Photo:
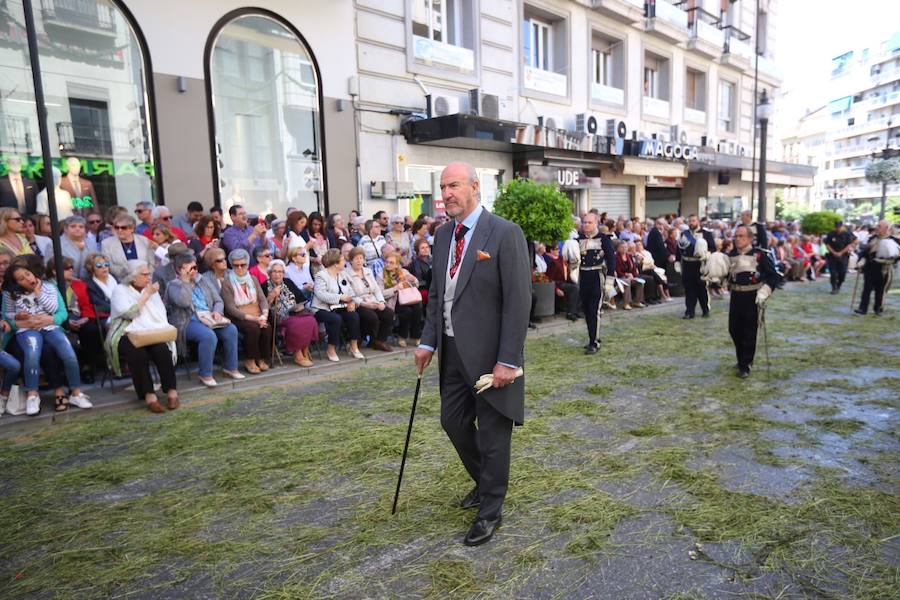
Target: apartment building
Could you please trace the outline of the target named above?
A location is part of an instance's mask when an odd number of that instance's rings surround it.
[[[819,206],[832,209],[841,209],[867,202],[879,202],[882,195],[882,185],[865,180],[865,167],[875,158],[881,157],[887,147],[888,153],[900,150],[900,31],[868,47],[848,51],[832,59],[830,77],[827,86],[829,102],[801,119],[799,127],[782,141],[785,160],[803,159],[819,167],[812,195],[806,197],[811,207]],[[900,195],[900,184],[887,185],[887,195]],[[803,199],[804,195],[794,190],[785,193],[787,200]]]
[[[614,215],[654,216],[673,212],[728,216],[749,206],[752,188],[754,47],[760,48],[758,90],[777,88],[781,80],[774,58],[777,1],[763,1],[758,16],[754,0],[681,2],[624,0],[355,0],[358,77],[352,84],[358,112],[363,209],[409,212],[441,210],[437,181],[441,166],[452,160],[467,160],[479,168],[484,201],[489,207],[500,184],[516,176],[557,183],[572,200],[574,212],[596,208]],[[813,171],[810,166],[768,162],[769,191],[785,185],[810,185]]]

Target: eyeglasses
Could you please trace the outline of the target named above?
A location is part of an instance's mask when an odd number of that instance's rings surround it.
[[[267,252],[266,253],[260,254],[259,257],[270,258],[272,257],[271,253]]]
[[[224,258],[218,258],[213,260],[216,263],[222,263],[226,262],[226,259]]]
[[[127,230],[131,229],[131,226],[129,225],[115,225],[114,228],[116,230]]]
[[[65,266],[64,268],[64,272],[65,271],[73,270],[75,268],[72,266]]]
[[[101,268],[108,267],[110,266],[110,262],[106,261],[103,262],[98,262],[94,264],[95,269],[96,268]]]
[[[24,218],[20,216],[15,216],[17,217],[10,217],[6,220],[9,221],[13,221],[24,222],[25,220]]]
[[[194,265],[188,268],[189,273],[190,272],[194,272],[198,270],[197,266],[195,265]]]
[[[305,252],[301,252],[296,255],[297,256],[306,257],[307,255],[307,253]]]
[[[270,271],[270,275],[278,274],[282,274],[285,272],[281,269],[274,269]]]
[[[247,263],[233,263],[232,266],[234,269],[245,268],[247,267]]]
[[[145,208],[139,208],[134,211],[137,213],[141,213],[146,212],[151,209]]]
[[[168,221],[172,219],[171,215],[166,215],[168,216],[162,216],[161,215],[160,220],[164,221]]]
[[[101,220],[88,220],[87,223],[91,225],[101,224]],[[21,218],[20,219],[21,221]]]
[[[142,277],[149,277],[152,275],[148,272],[141,272],[137,274],[137,276]]]

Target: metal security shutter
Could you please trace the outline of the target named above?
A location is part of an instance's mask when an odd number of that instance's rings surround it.
[[[594,183],[590,189],[590,204],[592,209],[598,209],[602,213],[606,211],[608,218],[617,219],[620,215],[630,219],[631,213],[631,186],[625,185],[598,184]]]

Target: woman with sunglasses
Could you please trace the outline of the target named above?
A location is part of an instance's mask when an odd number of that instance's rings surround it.
[[[305,247],[300,247],[290,250],[288,257],[288,263],[285,269],[285,274],[286,278],[292,281],[296,287],[305,292],[312,292],[314,285],[314,280],[311,273],[309,262],[309,253]]]
[[[223,347],[224,366],[223,373],[232,378],[239,380],[246,377],[238,371],[238,331],[232,323],[213,329],[199,318],[208,313],[216,321],[221,321],[224,305],[216,284],[208,278],[198,276],[197,265],[192,253],[183,253],[173,259],[177,277],[166,286],[165,304],[169,322],[178,330],[176,344],[179,356],[188,356],[187,343],[197,343],[199,380],[207,387],[214,387],[218,385],[212,375],[214,358],[219,342]]]
[[[82,383],[90,384],[95,382],[95,373],[102,369],[105,364],[105,357],[102,345],[102,335],[96,313],[88,293],[87,284],[83,281],[74,277],[73,260],[67,257],[63,257],[63,272],[66,283],[66,295],[65,302],[68,315],[63,327],[69,332],[70,342],[73,335],[77,337],[77,345],[73,342],[82,370],[81,375]],[[56,281],[55,260],[46,265],[45,280],[52,282]]]
[[[33,251],[24,233],[25,229],[25,223],[19,212],[13,208],[5,207],[0,209],[0,246],[6,247],[16,255],[33,254]]]
[[[260,284],[249,272],[250,255],[246,250],[239,248],[232,251],[228,257],[232,270],[226,274],[222,283],[222,296],[225,308],[225,314],[237,327],[244,336],[245,369],[252,374],[257,374],[270,368],[265,359],[271,360],[272,344],[272,330],[268,322],[269,306]]]
[[[401,215],[396,214],[391,217],[390,224],[391,230],[384,236],[388,243],[400,254],[402,267],[408,268],[412,260],[412,234],[404,229],[405,221]]]
[[[90,276],[86,283],[89,297],[99,319],[106,320],[110,314],[110,306],[112,294],[118,282],[110,273],[111,263],[108,256],[101,253],[91,253],[86,260],[86,267]]]
[[[129,271],[128,262],[132,260],[139,260],[147,263],[152,268],[155,264],[155,258],[150,241],[145,236],[137,235],[135,231],[136,222],[134,218],[126,212],[118,214],[112,224],[113,236],[107,237],[101,244],[101,251],[109,257],[111,262],[110,271],[117,280],[122,280]]]
[[[253,254],[256,264],[249,268],[249,272],[259,283],[262,286],[268,278],[268,272],[269,266],[273,258],[272,252],[268,245],[264,246],[258,246],[253,249]]]

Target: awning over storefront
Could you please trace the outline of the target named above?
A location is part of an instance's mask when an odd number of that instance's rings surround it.
[[[755,181],[759,179],[759,160],[756,161],[756,176],[752,178],[754,162],[750,156],[740,156],[713,152],[703,147],[699,154],[699,160],[690,162],[687,169],[691,172],[740,171],[742,181]],[[818,169],[814,166],[767,160],[766,165],[767,183],[775,185],[800,186],[812,186],[814,177]]]
[[[813,176],[805,177],[769,172],[767,164],[766,183],[772,185],[792,186],[803,187],[808,187],[814,184]],[[741,180],[745,182],[753,182],[759,180],[759,172],[754,173],[748,170],[742,170],[741,175]]]

